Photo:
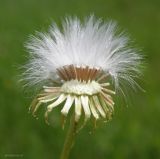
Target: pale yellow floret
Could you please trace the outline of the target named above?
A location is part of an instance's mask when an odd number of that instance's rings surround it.
[[[75,97],[75,121],[78,122],[80,118],[82,110],[82,107],[80,97],[76,96]]]
[[[103,118],[106,118],[106,115],[99,102],[99,101],[98,97],[94,95],[92,98],[95,105],[97,109]]]
[[[89,106],[88,97],[89,96],[82,95],[81,98],[82,105],[85,115],[85,122],[90,118],[91,114]]]
[[[98,115],[97,110],[94,104],[92,99],[90,97],[89,102],[90,108],[94,118],[97,120],[99,119],[99,113]]]
[[[66,99],[67,97],[67,99],[63,108],[61,111],[61,113],[65,116],[67,116],[68,112],[70,109],[72,105],[74,100],[74,96],[70,95],[67,95]]]
[[[61,94],[57,100],[53,103],[49,105],[48,104],[47,110],[50,111],[55,107],[59,105],[66,99],[66,95],[65,94]]]

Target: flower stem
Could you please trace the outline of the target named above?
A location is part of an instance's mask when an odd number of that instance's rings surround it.
[[[74,143],[76,133],[76,129],[75,116],[73,112],[73,116],[72,114],[70,121],[70,125],[65,139],[64,145],[62,150],[60,159],[68,159],[69,155]]]

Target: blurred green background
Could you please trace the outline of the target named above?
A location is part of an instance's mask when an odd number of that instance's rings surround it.
[[[7,158],[44,159],[55,159],[59,158],[66,130],[62,131],[58,117],[60,115],[55,113],[55,122],[50,126],[45,124],[42,113],[36,121],[28,112],[28,107],[31,101],[32,95],[25,92],[17,81],[20,73],[18,69],[19,65],[24,65],[27,55],[23,46],[24,43],[30,34],[34,34],[35,30],[42,31],[46,31],[53,20],[59,23],[61,18],[67,15],[76,15],[81,18],[93,12],[97,17],[101,17],[105,19],[113,19],[118,21],[120,27],[127,29],[133,39],[136,39],[136,43],[143,51],[146,56],[147,68],[144,74],[144,81],[142,84],[147,93],[138,92],[133,96],[132,103],[129,107],[125,107],[124,104],[117,104],[115,110],[115,115],[112,121],[107,124],[101,124],[97,130],[90,134],[91,127],[84,128],[79,134],[76,141],[76,146],[72,149],[71,159],[148,159],[156,159],[160,158],[160,0],[96,0],[53,0],[0,0],[0,159]]]

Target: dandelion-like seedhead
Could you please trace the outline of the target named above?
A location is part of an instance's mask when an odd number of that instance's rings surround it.
[[[47,103],[45,117],[48,122],[48,116],[54,107],[60,106],[62,107],[61,112],[64,117],[66,117],[71,108],[74,107],[75,118],[75,122],[79,122],[79,120],[83,113],[85,117],[85,123],[91,116],[96,120],[102,118],[107,121],[110,120],[113,114],[114,108],[113,96],[117,93],[117,90],[121,90],[121,82],[125,81],[132,87],[136,86],[135,78],[139,77],[141,73],[140,69],[142,57],[137,51],[129,46],[129,39],[121,33],[118,35],[116,24],[113,22],[104,22],[100,19],[97,20],[94,16],[89,16],[83,23],[77,18],[66,18],[62,24],[62,29],[59,29],[55,23],[51,26],[48,33],[37,33],[37,36],[32,36],[26,45],[30,55],[30,59],[27,65],[25,65],[26,70],[23,75],[25,80],[27,81],[27,85],[35,85],[40,83],[44,84],[42,90],[33,101],[30,108],[34,115],[39,107],[42,103]],[[52,81],[52,85],[46,85],[47,81]],[[114,82],[115,87],[111,86],[111,78]]]

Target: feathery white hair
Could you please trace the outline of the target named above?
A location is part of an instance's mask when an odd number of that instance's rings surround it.
[[[104,22],[100,19],[97,20],[94,16],[89,16],[83,23],[77,18],[66,18],[63,22],[61,31],[55,23],[51,26],[48,33],[38,33],[37,36],[32,36],[30,40],[27,42],[26,47],[29,51],[30,55],[30,59],[29,63],[25,66],[26,70],[24,73],[25,80],[29,81],[28,84],[34,85],[45,81],[49,79],[56,80],[57,76],[56,73],[56,69],[63,66],[72,64],[76,66],[87,66],[96,68],[100,68],[108,74],[114,79],[116,88],[120,89],[119,88],[120,81],[127,81],[129,85],[133,86],[137,85],[134,79],[140,75],[141,73],[140,69],[142,56],[136,52],[138,51],[128,46],[129,38],[123,35],[123,33],[118,34],[117,30],[116,23],[112,22]]]

